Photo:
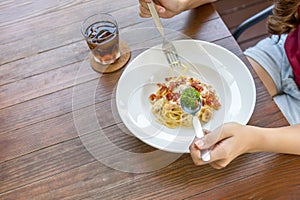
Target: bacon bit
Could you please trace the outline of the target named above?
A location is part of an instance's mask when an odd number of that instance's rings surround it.
[[[194,82],[190,85],[193,87],[199,92],[202,92],[203,91],[203,87],[197,83]]]
[[[181,80],[177,82],[177,86],[182,85],[183,85],[187,82],[183,79],[181,79]]]
[[[155,94],[151,94],[149,97],[150,101],[152,101],[156,100],[157,96]]]
[[[164,85],[161,85],[161,87],[159,91],[161,92],[159,93],[163,93],[165,90],[166,92],[168,88]]]
[[[195,88],[196,89],[195,87],[198,85],[195,83],[191,83],[191,86]]]
[[[173,97],[172,100],[176,102],[178,102],[176,101],[180,98],[180,94],[178,93],[173,93]]]
[[[166,95],[166,99],[169,101],[171,101],[173,97],[173,94],[170,92],[169,91]]]
[[[207,104],[205,105],[211,106],[212,105],[212,101],[209,99],[207,99],[205,103]]]
[[[202,102],[202,108],[205,104],[205,103],[202,99],[201,104]]]
[[[221,106],[220,102],[217,100],[216,100],[213,102],[214,106],[213,105],[214,109],[218,110]]]
[[[165,79],[167,82],[173,79],[172,77],[166,77]]]
[[[174,82],[170,82],[170,84],[168,90],[171,91],[176,87],[176,83]]]

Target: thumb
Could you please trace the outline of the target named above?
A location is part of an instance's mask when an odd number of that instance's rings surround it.
[[[164,7],[159,5],[156,6],[156,7],[158,14],[160,18],[164,18],[166,19],[170,18],[174,16],[175,15]]]
[[[209,131],[205,131],[206,134],[201,138],[195,142],[195,145],[200,149],[207,149],[213,146],[222,140],[226,138],[225,132],[222,131],[222,127],[220,127],[211,132]]]
[[[156,8],[159,15],[161,15],[165,14],[166,10],[163,6],[157,5]]]

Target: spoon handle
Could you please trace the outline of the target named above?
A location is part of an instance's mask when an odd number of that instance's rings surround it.
[[[193,125],[196,136],[196,137],[201,138],[205,135],[204,134],[203,131],[202,126],[197,116],[193,116]],[[210,157],[209,150],[207,149],[203,150],[200,150],[201,154],[201,156],[202,160],[206,162],[210,160]]]

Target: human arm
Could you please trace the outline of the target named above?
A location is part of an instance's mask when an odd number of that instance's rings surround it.
[[[277,128],[264,128],[252,127],[254,134],[258,135],[260,140],[259,142],[252,144],[252,147],[249,152],[273,152],[278,153],[293,154],[300,155],[300,124],[295,125]]]
[[[195,8],[199,6],[207,3],[211,3],[217,0],[172,0],[174,1],[166,0],[156,0],[154,1],[156,9],[158,13],[161,18],[170,18],[184,11]],[[140,16],[143,17],[151,17],[151,15],[147,5],[151,0],[139,0],[140,6]]]
[[[272,97],[278,94],[277,88],[274,82],[274,81],[267,71],[257,62],[251,58],[247,56],[246,57],[250,63],[252,67],[257,74],[260,79],[263,83],[269,93]]]
[[[198,165],[210,164],[213,168],[220,169],[226,167],[230,162],[240,155],[245,153],[262,152],[271,152],[293,154],[300,155],[300,124],[292,126],[277,128],[263,128],[247,125],[243,125],[236,123],[228,123],[207,134],[201,139],[196,138],[190,146],[190,150],[192,158],[195,164]],[[211,154],[211,160],[208,162],[203,162],[200,157],[200,153],[199,149],[206,149],[211,148],[210,152]]]

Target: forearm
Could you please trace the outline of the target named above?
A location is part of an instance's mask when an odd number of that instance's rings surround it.
[[[257,127],[249,126],[248,127],[249,134],[252,134],[253,136],[251,140],[250,145],[249,152],[273,152],[280,153],[295,154],[300,155],[300,124],[292,126],[277,128],[261,128]]]
[[[215,2],[217,0],[183,0],[181,1],[184,3],[180,4],[186,6],[182,9],[185,10],[187,10],[195,8],[201,5],[203,5],[209,3]]]

